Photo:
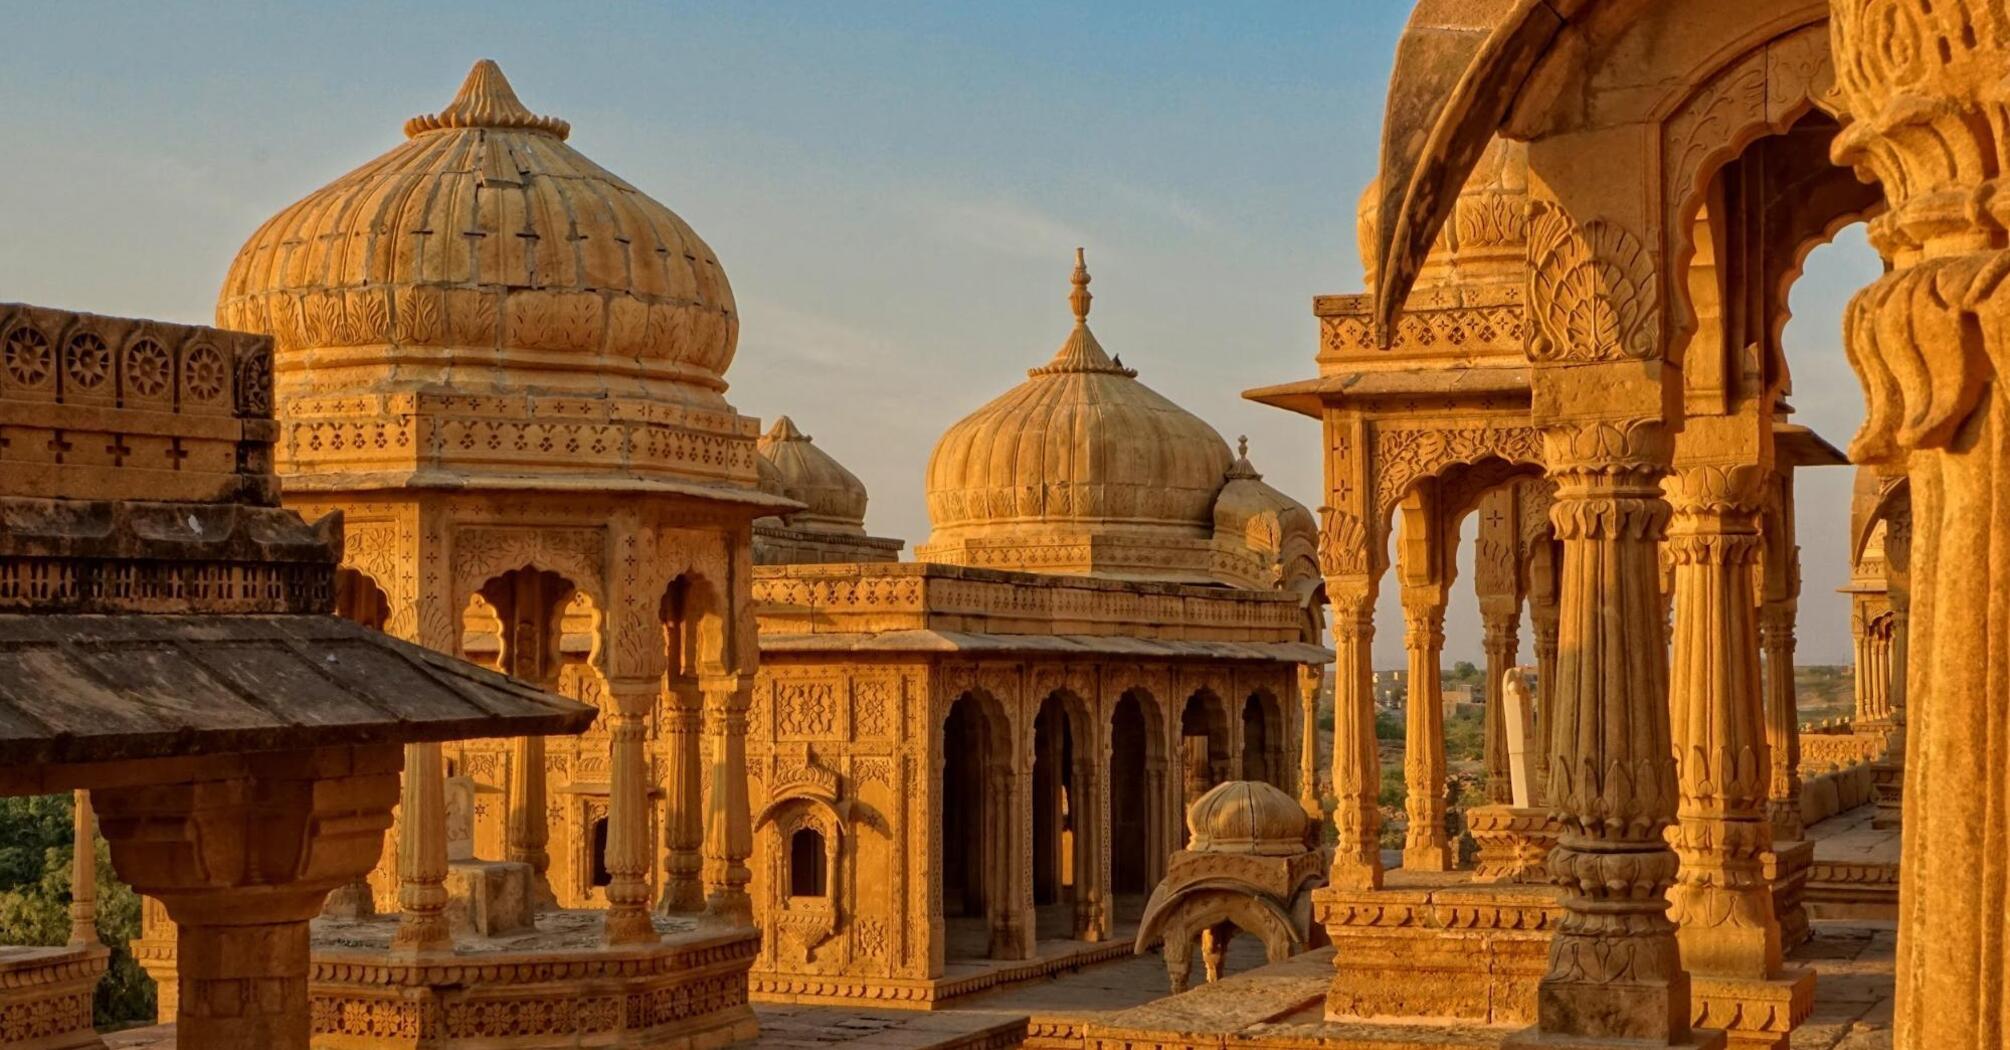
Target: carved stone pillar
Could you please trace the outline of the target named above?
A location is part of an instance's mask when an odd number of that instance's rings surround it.
[[[1852,633],[1853,709],[1852,724],[1859,727],[1866,725],[1871,719],[1869,692],[1870,677],[1868,644],[1868,618],[1866,614],[1866,604],[1859,595],[1853,602],[1851,623]]]
[[[1550,731],[1554,723],[1554,683],[1557,671],[1559,612],[1555,602],[1538,603],[1532,599],[1530,613],[1538,679],[1536,693],[1537,717],[1537,734],[1542,742],[1534,759],[1536,765],[1537,804],[1547,803],[1548,759],[1551,749],[1548,743]]]
[[[1078,745],[1083,750],[1076,757],[1069,786],[1068,810],[1073,830],[1073,869],[1075,881],[1075,934],[1078,939],[1098,943],[1108,937],[1109,927],[1102,858],[1105,851],[1100,834],[1100,814],[1104,813],[1107,802],[1101,779],[1096,774],[1096,764],[1086,753],[1090,745],[1085,740]]]
[[[1670,706],[1680,799],[1673,845],[1681,861],[1668,897],[1684,967],[1692,977],[1693,1021],[1701,1027],[1729,1029],[1739,1046],[1785,1047],[1790,1027],[1812,1007],[1813,973],[1782,973],[1781,933],[1764,867],[1772,848],[1772,823],[1767,812],[1769,753],[1762,696],[1755,586],[1763,545],[1758,524],[1764,498],[1764,466],[1686,466],[1674,476],[1668,490],[1673,513],[1666,549],[1674,568],[1675,633],[1671,657]]]
[[[221,779],[171,785],[101,789],[93,793],[118,872],[135,890],[162,902],[178,927],[177,1046],[204,1050],[307,1050],[309,1043],[309,925],[330,890],[368,871],[379,857],[391,807],[398,796],[398,749],[389,746],[250,756]]]
[[[1449,871],[1455,864],[1445,824],[1447,775],[1444,736],[1441,673],[1445,604],[1441,587],[1406,588],[1403,602],[1409,686],[1406,720],[1405,770],[1407,826],[1402,866],[1412,871]]]
[[[1298,677],[1300,708],[1300,750],[1297,773],[1299,802],[1314,823],[1324,820],[1324,811],[1317,781],[1317,707],[1323,679],[1323,668],[1315,664],[1305,664],[1298,667]]]
[[[754,681],[753,675],[727,675],[704,683],[705,708],[704,730],[708,738],[707,753],[713,766],[705,819],[705,882],[707,915],[738,925],[752,925],[752,904],[746,888],[752,874],[746,864],[752,848],[746,762],[746,722]]]
[[[1856,462],[1903,462],[1911,485],[1911,642],[1908,647],[1925,691],[1908,697],[1896,1003],[1895,1046],[1961,1050],[2000,1045],[2005,1029],[2003,990],[2010,982],[2010,941],[2003,936],[2002,916],[2010,913],[2010,868],[2002,864],[2002,844],[2010,834],[2010,710],[2001,699],[2010,668],[2005,594],[2010,592],[2010,484],[2010,407],[1998,378],[2010,364],[2010,219],[2002,192],[2003,128],[2010,125],[2010,97],[2003,92],[2004,69],[2010,69],[2010,5],[2003,0],[1944,0],[1932,4],[1831,0],[1837,93],[1849,117],[1832,148],[1835,158],[1882,183],[1889,209],[1871,223],[1871,241],[1889,263],[1886,275],[1854,298],[1845,317],[1845,345],[1868,394],[1867,420],[1850,452]]]
[[[1373,684],[1374,588],[1371,582],[1327,579],[1335,654],[1335,723],[1331,778],[1336,804],[1333,816],[1338,836],[1328,882],[1333,886],[1357,889],[1380,888],[1382,881],[1379,796],[1381,775]]]
[[[68,943],[71,947],[97,946],[100,942],[97,931],[95,842],[96,830],[89,792],[77,789],[73,794],[73,855],[69,915],[71,927]]]
[[[1512,608],[1483,613],[1483,643],[1486,663],[1484,749],[1487,801],[1491,804],[1513,804],[1513,795],[1507,743],[1506,702],[1503,690],[1504,677],[1514,668],[1519,648],[1519,612]]]
[[[405,765],[398,818],[399,925],[393,937],[393,948],[412,951],[452,950],[452,938],[445,911],[450,896],[445,888],[448,866],[445,791],[445,767],[440,743],[405,744]]]
[[[645,943],[658,939],[649,914],[649,793],[646,750],[647,717],[661,691],[656,680],[607,682],[610,747],[610,783],[605,865],[609,875],[604,936],[609,945]]]
[[[1873,770],[1877,804],[1872,826],[1877,829],[1895,829],[1902,826],[1903,785],[1906,754],[1911,587],[1910,568],[1911,525],[1909,508],[1893,516],[1887,526],[1886,549],[1888,597],[1891,607],[1888,642],[1886,647],[1888,670],[1886,716],[1888,726],[1885,751],[1874,763]]]
[[[530,867],[534,910],[555,907],[556,899],[549,882],[549,820],[544,737],[528,736],[514,739],[511,743],[509,781],[509,803],[506,819],[506,860],[523,863]]]
[[[1764,658],[1767,739],[1769,759],[1767,801],[1775,841],[1800,840],[1804,834],[1801,813],[1800,745],[1796,687],[1794,679],[1797,607],[1795,602],[1767,602],[1760,610],[1760,642]]]
[[[704,702],[696,680],[673,676],[665,689],[664,735],[666,872],[658,910],[666,914],[693,914],[703,909],[704,889],[701,877],[704,830],[700,748]]]
[[[1690,996],[1665,898],[1678,864],[1663,835],[1674,815],[1677,791],[1671,745],[1659,552],[1669,513],[1659,484],[1672,458],[1669,435],[1659,419],[1575,422],[1545,427],[1546,462],[1557,487],[1552,517],[1562,549],[1558,654],[1552,695],[1548,805],[1564,830],[1548,861],[1552,878],[1563,889],[1562,912],[1538,995],[1539,1030],[1514,1037],[1516,1046],[1577,1039],[1672,1044],[1688,1039]]]

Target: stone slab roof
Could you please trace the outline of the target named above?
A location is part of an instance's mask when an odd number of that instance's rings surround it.
[[[1120,635],[1021,635],[932,630],[902,630],[881,632],[793,634],[761,634],[760,646],[763,653],[889,652],[1042,655],[1137,658],[1184,658],[1322,664],[1333,661],[1332,650],[1303,642],[1237,642],[1143,638]]]
[[[593,708],[331,616],[281,615],[135,616],[0,614],[0,765],[99,762],[333,746],[578,733],[595,717]]]

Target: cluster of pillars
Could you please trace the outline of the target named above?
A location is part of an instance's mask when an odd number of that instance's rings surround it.
[[[1445,620],[1456,537],[1428,481],[1403,506],[1405,537],[1398,553],[1409,696],[1405,729],[1406,824],[1402,866],[1415,871],[1448,871],[1457,865],[1456,851],[1447,825],[1448,779],[1441,694]],[[1524,601],[1533,627],[1538,673],[1538,712],[1546,726],[1547,701],[1557,654],[1558,613],[1554,551],[1546,533],[1523,555],[1524,483],[1497,486],[1479,499],[1477,547],[1486,554],[1476,561],[1475,584],[1483,625],[1485,721],[1484,725],[1485,795],[1489,804],[1512,804],[1503,683],[1517,663]],[[1346,649],[1366,646],[1373,629],[1370,613],[1347,612],[1344,639],[1340,601],[1335,601],[1336,646],[1343,651],[1336,681],[1336,703],[1358,709],[1353,719],[1336,720],[1336,733],[1366,733],[1366,739],[1336,743],[1335,783],[1351,781],[1355,797],[1342,793],[1342,808],[1357,828],[1370,818],[1379,788],[1371,696],[1340,697],[1338,689],[1361,686]],[[1380,862],[1368,856],[1368,844],[1356,838],[1352,863],[1355,884],[1376,884]],[[1354,664],[1366,661],[1366,651],[1351,655]]]
[[[1639,1034],[1687,1030],[1689,1002],[1686,971],[1766,980],[1780,971],[1779,932],[1762,866],[1773,842],[1775,813],[1795,798],[1791,595],[1768,601],[1758,582],[1767,552],[1761,527],[1773,471],[1755,465],[1674,467],[1674,441],[1665,423],[1650,419],[1551,428],[1546,435],[1558,569],[1554,605],[1535,605],[1546,766],[1538,780],[1563,833],[1549,870],[1571,886],[1553,944],[1551,971],[1578,977],[1545,980],[1543,995],[1560,1010],[1589,1010],[1623,972],[1639,979],[1633,1023]],[[1375,585],[1371,579],[1331,579],[1337,682],[1334,764],[1339,840],[1331,875],[1334,885],[1369,888],[1381,885],[1376,802],[1379,787],[1370,663]],[[1410,791],[1404,866],[1439,871],[1451,863],[1444,823],[1441,705],[1436,702],[1442,641],[1443,587],[1418,585],[1407,575],[1403,593],[1411,695],[1406,776]],[[1491,702],[1517,641],[1509,605],[1486,617]],[[1490,741],[1490,767],[1505,749]]]
[[[662,706],[665,854],[662,890],[653,909],[666,914],[700,914],[737,925],[751,925],[748,858],[752,847],[746,790],[745,734],[754,676],[738,673],[603,679],[611,761],[605,864],[609,878],[603,939],[611,945],[645,943],[658,938],[651,916],[650,766],[647,728],[651,712]],[[398,828],[399,924],[393,947],[416,951],[451,949],[453,940],[446,917],[448,869],[444,757],[440,744],[408,745]],[[481,591],[500,621],[504,642],[498,669],[553,691],[558,687],[560,620],[572,588],[555,574],[526,569],[499,576]],[[545,738],[525,737],[511,741],[504,859],[528,866],[537,908],[556,906],[549,879],[550,839]],[[701,762],[710,761],[712,791],[702,791]]]

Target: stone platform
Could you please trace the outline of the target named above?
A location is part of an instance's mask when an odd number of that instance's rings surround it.
[[[1900,831],[1896,828],[1876,828],[1877,806],[1868,803],[1807,828],[1807,838],[1814,843],[1814,854],[1805,893],[1807,909],[1813,917],[1842,920],[1896,920],[1900,853]]]
[[[751,1040],[758,1030],[747,997],[746,973],[758,948],[758,933],[750,929],[711,926],[690,919],[655,917],[658,943],[610,948],[601,944],[602,911],[551,911],[539,915],[534,929],[500,937],[458,936],[454,951],[402,955],[389,950],[397,919],[316,920],[310,990],[314,1050],[483,1050],[499,1046],[532,1050],[594,1046],[701,1048]]]
[[[952,1000],[1079,971],[1087,967],[1132,957],[1135,924],[1120,924],[1106,941],[1091,942],[1068,939],[1044,939],[1035,943],[1035,958],[1023,960],[949,959],[943,975],[929,980],[887,977],[821,976],[757,971],[750,976],[751,998],[760,1003],[847,1006],[866,1009],[935,1010]]]

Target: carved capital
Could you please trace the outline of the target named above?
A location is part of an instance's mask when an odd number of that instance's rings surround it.
[[[1367,574],[1370,567],[1370,536],[1366,525],[1354,514],[1328,506],[1321,508],[1321,526],[1317,546],[1317,557],[1323,575],[1330,576]]]

